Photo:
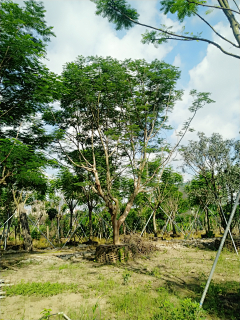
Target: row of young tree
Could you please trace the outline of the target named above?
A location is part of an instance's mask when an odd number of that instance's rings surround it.
[[[26,1],[24,9],[12,1],[3,1],[1,5],[1,19],[0,84],[1,105],[0,120],[0,168],[1,218],[3,223],[17,211],[19,233],[21,224],[26,249],[31,250],[32,243],[25,207],[37,200],[49,200],[46,209],[51,216],[56,208],[56,192],[60,193],[70,211],[69,230],[73,229],[73,213],[76,206],[86,205],[89,217],[89,237],[93,235],[93,214],[101,207],[103,211],[108,213],[113,232],[113,244],[119,244],[119,229],[132,219],[136,223],[143,215],[145,220],[152,213],[153,233],[157,234],[166,217],[165,212],[173,218],[191,206],[200,206],[205,210],[210,232],[209,212],[205,205],[215,206],[223,227],[233,205],[240,179],[239,160],[239,141],[225,140],[217,133],[208,138],[200,132],[198,141],[190,141],[187,146],[181,146],[181,141],[188,130],[192,131],[190,124],[199,109],[205,105],[213,102],[209,97],[210,93],[199,93],[195,90],[190,91],[194,101],[189,108],[193,115],[184,124],[177,143],[171,146],[165,137],[172,128],[168,124],[168,116],[184,92],[175,88],[180,75],[178,68],[161,61],[155,60],[149,63],[144,60],[127,60],[119,61],[110,57],[78,57],[75,62],[65,64],[61,76],[54,74],[47,69],[42,60],[46,55],[46,45],[53,33],[44,20],[44,8],[42,4],[34,1]],[[187,199],[183,199],[179,187],[183,182],[183,176],[171,169],[171,162],[177,151],[181,155],[184,163],[182,170],[188,167],[195,178],[186,187]],[[58,177],[51,182],[43,172],[50,167],[59,169]],[[239,221],[239,207],[231,228]],[[60,106],[55,108],[52,102],[59,102]],[[173,223],[173,232],[177,231]],[[58,211],[58,226],[60,220]]]

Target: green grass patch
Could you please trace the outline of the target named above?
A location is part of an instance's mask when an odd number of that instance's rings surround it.
[[[195,320],[206,319],[203,315],[204,311],[199,309],[199,304],[189,299],[178,299],[175,297],[170,295],[166,288],[161,287],[156,290],[152,290],[146,286],[132,289],[121,295],[114,295],[111,299],[113,309],[112,310],[119,320],[127,319],[146,320],[144,319],[159,320]]]
[[[19,295],[26,296],[30,296],[34,295],[38,296],[45,297],[56,295],[66,291],[74,292],[75,293],[79,292],[77,284],[55,283],[47,282],[43,283],[33,282],[23,282],[23,281],[18,284],[12,286],[6,287],[6,295],[9,296]]]
[[[188,299],[180,299],[176,305],[168,300],[162,301],[161,302],[159,307],[159,311],[154,315],[153,320],[169,320],[167,319],[176,320],[201,320],[199,319],[205,320],[206,318],[204,314],[204,311],[199,309],[199,303],[196,302],[191,300],[192,299],[186,298]]]
[[[117,287],[119,287],[119,285],[114,279],[110,278],[109,279],[103,280],[96,282],[93,283],[88,285],[89,289],[95,290],[96,291],[101,294],[103,294],[105,295],[114,290],[116,290]]]

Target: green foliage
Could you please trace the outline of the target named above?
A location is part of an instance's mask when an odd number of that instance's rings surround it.
[[[40,152],[36,152],[31,146],[23,144],[23,143],[13,139],[0,139],[0,149],[1,147],[0,162],[4,164],[0,169],[1,177],[8,173],[10,173],[3,182],[5,184],[8,182],[15,182],[21,187],[26,187],[29,186],[34,188],[37,184],[42,191],[43,194],[46,190],[46,179],[39,168],[46,166],[48,162],[45,156]]]
[[[186,0],[164,0],[160,2],[162,6],[161,9],[162,12],[163,10],[165,15],[170,12],[173,14],[177,12],[177,15],[180,22],[183,22],[184,19],[193,15],[198,11],[198,3],[200,3],[206,3],[206,1],[197,1],[199,2],[197,3],[191,3]]]
[[[113,1],[111,0],[90,0],[95,3],[96,3],[97,11],[96,9],[96,14],[108,18],[108,21],[116,24],[116,30],[120,30],[124,28],[128,29],[132,27],[133,27],[133,23],[129,19],[125,17],[125,15],[136,21],[138,20],[139,15],[136,10],[137,9],[131,8],[131,6],[124,0]]]
[[[47,211],[48,216],[49,216],[50,221],[51,221],[57,216],[58,212],[55,208],[49,208]]]
[[[41,233],[36,230],[38,229],[34,229],[33,231],[32,229],[31,235],[32,239],[40,240],[41,234]]]
[[[0,122],[9,125],[18,125],[23,119],[31,119],[31,115],[41,110],[45,104],[53,100],[54,91],[56,91],[56,76],[52,73],[42,64],[41,59],[46,56],[46,44],[50,41],[50,37],[54,35],[52,31],[52,27],[48,27],[44,18],[44,8],[41,2],[29,0],[25,2],[24,9],[12,1],[1,1],[1,6],[0,11],[1,17],[0,28],[1,26],[0,55],[1,66],[0,73],[1,80],[0,93],[3,98],[1,102]]]
[[[54,283],[48,282],[43,283],[33,282],[27,282],[21,281],[20,283],[12,286],[6,287],[6,292],[7,296],[21,295],[24,296],[30,296],[34,295],[43,297],[47,297],[59,294],[66,291],[74,292],[74,293],[78,292],[78,288],[77,284]]]
[[[43,315],[41,319],[42,320],[43,319],[44,320],[44,319],[48,320],[50,315],[51,315],[51,313],[52,309],[48,309],[44,308],[43,312],[42,310],[40,314],[42,314]]]
[[[49,160],[39,151],[47,146],[52,138],[51,135],[47,136],[44,125],[36,114],[44,109],[46,104],[53,101],[56,97],[58,84],[57,77],[52,73],[43,65],[42,60],[46,55],[46,45],[53,33],[52,28],[47,26],[44,17],[45,10],[42,3],[30,0],[25,2],[25,7],[21,7],[12,1],[1,1],[0,13],[1,17],[0,25],[1,29],[0,50],[0,76],[1,80],[0,91],[1,100],[0,123],[0,146],[1,150],[0,157],[0,183],[10,190],[14,190],[16,197],[23,193],[22,199],[25,199],[34,193],[34,197],[43,198],[46,191],[46,179],[41,169],[54,162]]]

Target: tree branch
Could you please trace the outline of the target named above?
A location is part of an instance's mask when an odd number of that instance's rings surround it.
[[[120,11],[110,4],[109,5],[112,9],[116,11],[122,15],[130,21],[138,25],[146,27],[154,30],[159,31],[168,35],[179,38],[177,39],[180,40],[185,40],[186,42],[186,39],[189,40],[201,41],[206,42],[215,46],[221,51],[227,55],[240,59],[240,56],[230,53],[225,50],[218,44],[210,40],[204,38],[185,36],[176,34],[172,32],[167,31],[162,29],[150,26],[151,25],[143,24],[141,23],[132,19],[125,14]],[[173,40],[175,40],[174,37]]]
[[[191,3],[206,7],[217,9],[218,9],[222,10],[223,8],[221,7],[209,5],[204,4],[192,1],[187,0],[188,3]],[[240,14],[240,9],[239,12],[234,10],[230,8],[226,8],[226,10],[228,10],[234,12],[238,14]],[[237,7],[238,7],[236,3],[235,2],[234,0],[234,4],[235,3]]]
[[[194,11],[196,15],[210,27],[214,32],[214,33],[224,40],[231,44],[232,45],[237,48],[238,48],[240,47],[224,37],[215,30],[205,19],[196,12]]]

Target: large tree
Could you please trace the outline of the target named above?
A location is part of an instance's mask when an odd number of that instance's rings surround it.
[[[56,139],[63,153],[72,164],[92,174],[92,190],[103,199],[110,213],[113,227],[113,240],[115,244],[119,244],[119,228],[125,220],[133,204],[135,198],[139,193],[147,191],[148,185],[169,160],[173,151],[169,149],[162,135],[164,131],[171,128],[167,125],[168,114],[173,108],[175,102],[181,98],[182,92],[175,89],[176,82],[180,75],[179,71],[174,67],[158,60],[148,63],[144,60],[126,60],[122,62],[109,58],[93,57],[85,58],[81,56],[73,63],[68,63],[65,67],[63,73],[63,82],[67,89],[61,98],[61,110],[55,112],[51,110],[44,116],[47,122],[57,126]],[[120,212],[119,189],[119,178],[127,175],[133,179],[133,186],[131,194],[124,201],[124,210]],[[205,93],[198,93],[192,92],[196,98],[191,109],[195,115],[198,108],[211,101]],[[150,176],[146,176],[146,167],[150,159],[160,156],[162,160]],[[78,159],[71,157],[70,152],[77,152]],[[185,131],[189,128],[189,122],[186,122]]]
[[[200,22],[209,27],[220,40],[224,40],[227,47],[231,47],[240,48],[240,24],[238,19],[240,14],[240,9],[236,2],[234,1],[230,4],[228,0],[217,0],[217,5],[210,1],[194,0],[162,0],[160,9],[166,15],[169,13],[174,14],[176,13],[179,21],[182,22],[188,18],[194,16],[198,17]],[[147,28],[151,30],[143,34],[142,42],[145,43],[161,44],[170,40],[191,41],[201,41],[213,45],[225,54],[235,58],[240,59],[240,55],[230,51],[219,44],[218,42],[202,36],[201,28],[199,33],[195,35],[191,32],[185,32],[184,27],[181,32],[174,32],[171,27],[166,27],[164,24],[159,27],[146,24],[139,21],[139,15],[136,10],[129,5],[126,0],[92,0],[97,6],[96,14],[108,18],[109,22],[113,22],[116,26],[117,31],[123,28],[129,29],[136,24]],[[233,35],[234,41],[231,40],[216,30],[209,22],[206,16],[204,16],[214,11],[221,11],[222,15],[227,19]],[[208,9],[205,13],[202,9]]]

